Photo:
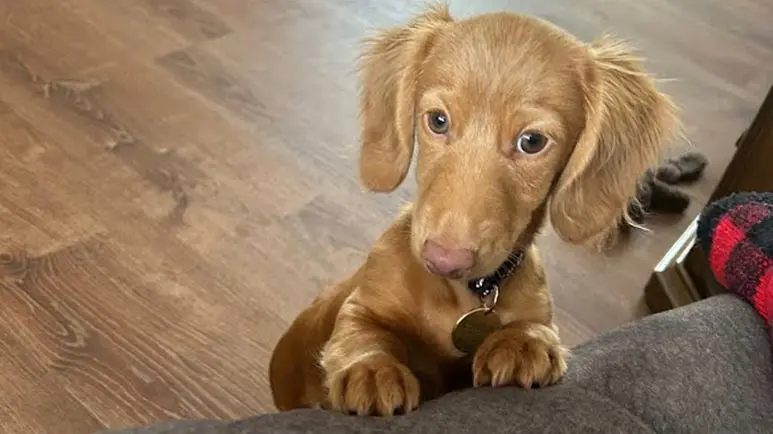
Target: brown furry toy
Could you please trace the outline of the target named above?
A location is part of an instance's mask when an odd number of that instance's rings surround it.
[[[642,223],[647,215],[658,214],[678,214],[684,212],[690,203],[690,197],[676,186],[678,185],[693,182],[701,177],[708,163],[707,158],[699,152],[691,151],[675,157],[669,158],[660,165],[649,169],[643,174],[636,192],[636,197],[629,203],[629,214],[635,223]],[[629,224],[624,221],[621,226],[625,229],[630,228]]]

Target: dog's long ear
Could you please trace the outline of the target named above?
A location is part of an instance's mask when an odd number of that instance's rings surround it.
[[[405,26],[385,30],[366,42],[361,62],[360,112],[361,124],[361,146],[359,163],[360,179],[368,190],[380,192],[390,192],[399,186],[406,177],[413,153],[416,86],[421,66],[439,29],[452,20],[447,5],[429,7],[430,8]]]
[[[675,107],[667,96],[658,91],[653,80],[641,67],[638,61],[623,44],[606,37],[589,46],[591,61],[587,67],[583,81],[585,89],[586,125],[554,190],[550,206],[550,221],[558,235],[565,241],[577,244],[586,243],[599,247],[605,237],[618,226],[621,217],[628,218],[627,212],[629,201],[634,197],[638,181],[648,167],[657,163],[661,153],[679,127]]]

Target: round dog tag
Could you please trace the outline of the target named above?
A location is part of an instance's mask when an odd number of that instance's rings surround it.
[[[501,322],[497,314],[489,308],[483,307],[469,311],[459,318],[452,332],[452,341],[455,347],[460,351],[468,355],[474,354],[477,349],[490,334],[501,327]]]

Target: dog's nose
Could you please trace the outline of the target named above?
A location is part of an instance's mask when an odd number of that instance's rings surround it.
[[[432,240],[426,240],[422,254],[423,259],[428,270],[434,274],[448,278],[457,279],[472,268],[474,264],[474,251],[467,249],[446,247]]]

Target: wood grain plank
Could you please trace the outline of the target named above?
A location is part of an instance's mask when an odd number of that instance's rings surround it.
[[[36,432],[51,432],[53,420],[60,432],[92,432],[105,426],[79,401],[65,392],[64,385],[56,373],[56,366],[42,361],[55,359],[55,351],[42,340],[40,336],[47,336],[67,345],[77,339],[71,330],[64,329],[31,298],[19,285],[29,277],[28,266],[19,254],[19,247],[5,239],[0,242],[0,324],[0,369],[3,373],[0,377],[0,424],[4,433],[17,434]],[[4,228],[9,221],[0,214],[0,221]]]
[[[0,3],[0,21],[3,25],[0,29],[0,36],[18,38],[39,55],[49,59],[56,64],[57,68],[68,73],[92,67],[119,59],[128,53],[128,49],[110,34],[77,14],[70,4],[63,2],[31,1],[12,1]]]
[[[150,15],[158,16],[163,19],[164,27],[172,29],[192,43],[218,38],[232,32],[227,24],[203,4],[188,0],[136,0],[139,5],[147,9]]]
[[[183,225],[179,232],[171,231],[165,219],[153,216],[168,213],[173,207],[173,203],[165,207],[162,200],[150,200],[153,195],[147,191],[158,191],[158,187],[151,184],[138,173],[120,165],[115,167],[115,178],[107,178],[107,182],[93,183],[93,179],[102,176],[102,168],[82,164],[78,157],[68,153],[69,148],[61,146],[49,136],[35,131],[31,124],[18,117],[8,115],[18,128],[23,128],[26,135],[39,138],[34,143],[46,145],[45,156],[36,167],[42,181],[32,184],[19,184],[12,197],[4,202],[9,209],[26,217],[28,209],[50,208],[59,216],[71,216],[76,208],[82,218],[101,222],[82,226],[92,228],[92,232],[78,234],[78,239],[90,235],[99,228],[98,232],[110,231],[124,243],[127,250],[134,249],[138,257],[145,257],[152,263],[159,261],[167,266],[178,262],[187,268],[181,272],[192,273],[214,287],[221,287],[225,290],[215,296],[222,297],[231,293],[238,301],[238,285],[214,284],[211,276],[223,275],[222,271],[210,270],[196,252],[195,247],[206,256],[210,256],[207,243],[194,243],[198,236],[216,240],[227,235],[233,238],[245,238],[236,225],[245,224],[258,226],[257,222],[251,222],[246,214],[230,216],[220,207],[216,206],[219,200],[214,193],[213,206],[206,203],[211,195],[204,190],[200,196],[192,195],[190,212],[194,215],[190,224]],[[51,217],[36,219],[33,214],[26,219],[27,225],[43,230],[56,221]],[[26,170],[14,154],[7,160],[10,170]],[[158,252],[164,259],[147,252],[148,247],[155,250],[148,240],[156,240],[165,247]],[[186,235],[195,240],[188,240],[191,248],[175,242],[185,239]],[[66,178],[53,182],[58,173],[69,173]],[[198,215],[210,216],[210,220],[197,220]],[[154,205],[167,212],[153,211]],[[268,165],[276,165],[277,161],[268,160]],[[225,188],[223,194],[227,199],[228,192]],[[253,276],[245,276],[247,283]],[[63,231],[48,230],[55,234]],[[135,267],[144,267],[140,262]],[[44,182],[46,177],[52,182]],[[238,250],[234,253],[245,254]]]
[[[238,117],[248,122],[272,122],[272,116],[264,102],[251,91],[250,87],[227,70],[219,66],[213,58],[195,47],[194,47],[188,50],[173,52],[157,60],[160,65],[172,71],[179,80],[188,84],[209,99],[215,101]]]
[[[57,161],[52,161],[49,151],[53,143],[12,112],[0,113],[0,131],[4,131],[0,138],[0,182],[4,187],[0,192],[0,214],[5,216],[3,223],[5,236],[15,235],[34,246],[37,252],[70,244],[101,230],[100,224],[90,216],[69,205],[67,193],[57,189],[58,184],[49,182],[60,177]],[[45,161],[53,162],[51,166],[45,166]]]
[[[170,20],[162,12],[154,10],[153,6],[141,0],[133,1],[124,0],[111,2],[107,2],[100,0],[65,0],[65,2],[78,17],[96,28],[108,33],[121,45],[132,48],[126,53],[136,58],[152,58],[207,39],[202,33],[192,26],[190,31],[175,28]],[[217,34],[223,33],[225,29]]]
[[[222,387],[235,387],[214,367],[208,365],[203,354],[197,354],[193,360],[187,360],[189,348],[214,343],[215,337],[201,338],[196,328],[190,328],[182,311],[168,308],[163,314],[147,305],[139,304],[138,298],[132,296],[133,273],[121,270],[121,261],[110,258],[111,252],[96,241],[88,241],[41,257],[32,258],[17,253],[9,266],[23,269],[25,277],[15,285],[16,292],[23,292],[38,310],[37,317],[50,317],[53,324],[47,331],[30,331],[37,338],[40,350],[33,356],[40,369],[53,369],[73,397],[101,419],[114,424],[131,423],[137,420],[151,421],[159,418],[182,417],[199,414],[215,417],[234,417],[233,396]],[[133,324],[156,327],[159,333],[151,335],[133,333]],[[240,379],[243,386],[260,385],[244,375]],[[171,335],[175,344],[170,347],[168,339]]]

